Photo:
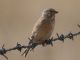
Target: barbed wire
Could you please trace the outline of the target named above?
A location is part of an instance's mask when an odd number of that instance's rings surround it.
[[[21,52],[23,48],[26,49],[23,53],[22,55],[25,55],[25,58],[27,56],[28,52],[32,50],[39,45],[45,46],[49,45],[53,46],[53,42],[59,40],[64,42],[65,39],[68,38],[72,40],[74,40],[74,36],[80,35],[80,30],[79,32],[73,33],[71,32],[66,35],[62,34],[60,36],[57,32],[57,38],[52,39],[54,38],[52,38],[48,40],[45,40],[42,44],[32,43],[32,41],[29,37],[29,41],[30,39],[28,46],[26,46],[22,45],[17,42],[16,46],[12,48],[7,49],[4,47],[4,43],[1,49],[0,47],[0,55],[4,56],[7,60],[8,60],[8,58],[5,54],[10,51],[15,50],[17,50]],[[77,26],[80,28],[80,27],[79,23]]]

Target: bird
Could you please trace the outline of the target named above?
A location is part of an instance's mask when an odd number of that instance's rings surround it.
[[[35,24],[32,31],[31,38],[33,42],[33,43],[37,43],[40,44],[44,42],[44,41],[49,39],[51,36],[54,29],[55,23],[55,14],[59,12],[52,8],[48,8],[50,9],[45,9],[42,13],[42,15]]]
[[[53,32],[55,24],[55,15],[59,12],[52,8],[46,8],[48,9],[44,9],[41,16],[40,17],[35,24],[32,31],[30,39],[32,43],[38,44],[42,44],[45,40],[51,39],[50,38]],[[29,49],[26,49],[25,52],[25,58],[27,54],[29,50]],[[31,43],[30,42],[30,44],[31,44]]]

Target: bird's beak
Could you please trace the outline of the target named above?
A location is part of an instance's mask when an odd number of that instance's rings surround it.
[[[55,11],[55,13],[60,13],[57,11]]]

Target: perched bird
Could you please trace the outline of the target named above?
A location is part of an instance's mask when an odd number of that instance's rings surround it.
[[[46,9],[43,11],[41,16],[34,26],[32,32],[30,39],[31,39],[32,43],[42,44],[44,41],[50,39],[51,36],[54,29],[55,23],[55,14],[59,12],[57,11],[56,10],[52,8],[47,8],[49,9]],[[28,52],[26,52],[25,54],[26,56]],[[28,50],[29,52],[29,49]]]
[[[42,15],[39,19],[34,26],[33,30],[32,31],[31,40],[32,38],[33,43],[37,43],[41,44],[42,43],[46,40],[48,40],[51,36],[54,28],[55,22],[55,14],[59,12],[55,10],[56,9],[50,8],[45,10],[42,12]]]

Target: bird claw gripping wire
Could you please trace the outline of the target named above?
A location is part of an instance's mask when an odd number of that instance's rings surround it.
[[[51,39],[45,40],[42,44],[42,46],[50,45],[53,46],[53,41],[52,43],[53,38],[53,36]]]

